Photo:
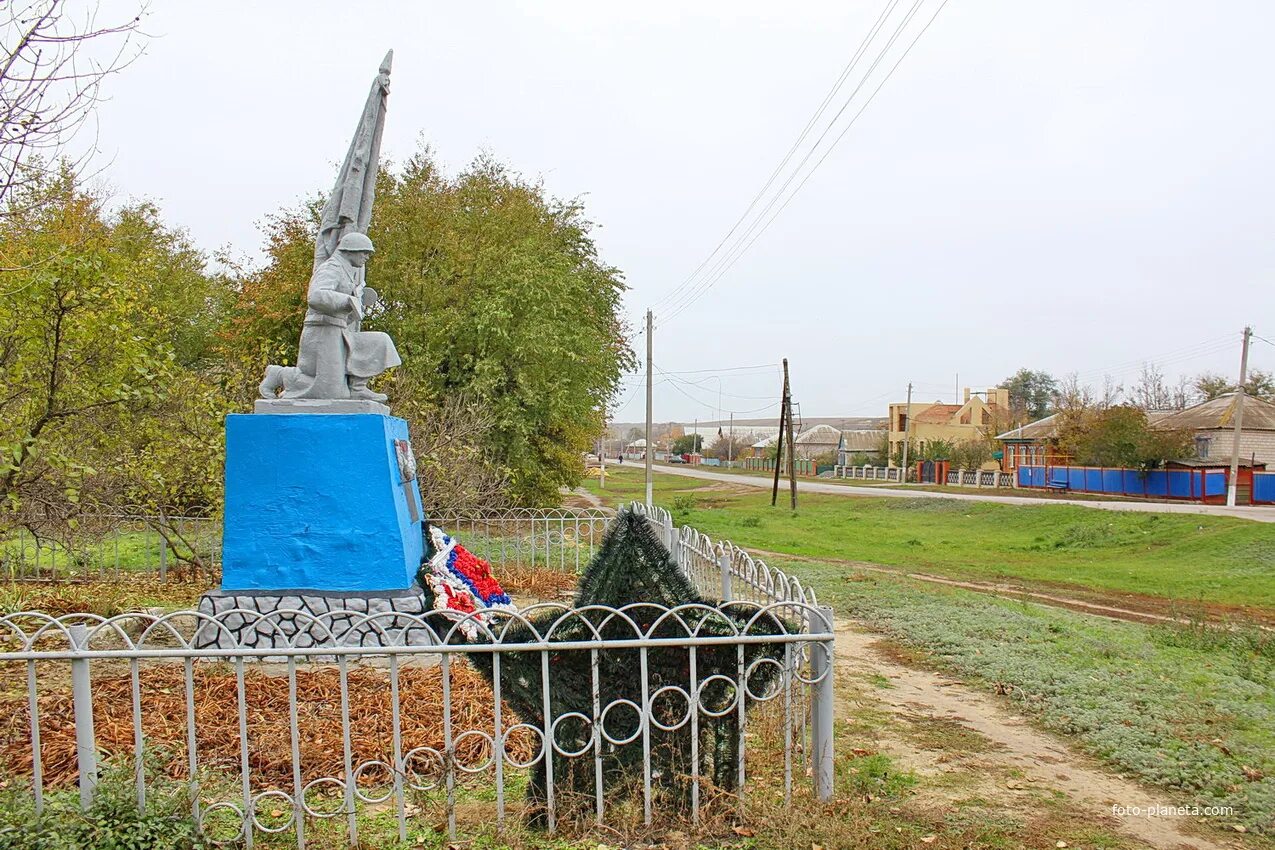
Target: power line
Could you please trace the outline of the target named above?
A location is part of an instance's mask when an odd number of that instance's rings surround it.
[[[815,111],[809,119],[778,165],[772,171],[764,184],[753,197],[747,207],[713,249],[685,280],[655,303],[654,308],[670,303],[682,290],[692,282],[716,255],[746,219],[802,144],[850,75],[870,43],[874,39],[882,24],[900,0],[887,0],[880,15]]]
[[[676,383],[669,381],[669,385],[687,398],[703,406],[707,409],[735,415],[742,415],[754,413],[773,408],[775,402],[754,409],[741,411],[724,408],[719,408],[715,405],[693,396]],[[669,374],[656,366],[655,371],[660,374],[667,376]]]
[[[809,157],[823,140],[823,134],[771,201],[731,250],[732,256],[724,257],[706,279],[681,298],[664,321],[672,320],[716,284],[752,246],[787,207],[831,153],[839,144],[931,25],[945,6],[948,0],[942,0],[935,11],[917,33],[866,100],[823,154],[810,169],[775,212],[757,229],[758,222],[778,200]],[[918,9],[923,0],[917,0],[903,22],[899,25],[864,77],[865,82]],[[849,103],[849,98],[845,105],[829,125],[825,133],[830,130]]]

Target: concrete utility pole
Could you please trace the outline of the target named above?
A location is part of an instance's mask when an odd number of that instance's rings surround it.
[[[905,410],[906,423],[905,432],[905,436],[902,454],[902,483],[907,483],[908,459],[908,454],[912,424],[912,418],[910,409],[911,405],[912,389],[912,383],[909,381],[907,392],[907,400]]]
[[[1227,506],[1232,507],[1236,506],[1239,457],[1241,444],[1244,401],[1246,395],[1247,365],[1250,341],[1252,334],[1252,328],[1247,326],[1243,329],[1241,362],[1239,377],[1239,383],[1233,416],[1234,426],[1234,435],[1227,496]]]
[[[730,467],[733,460],[733,410],[730,414],[730,423],[728,449],[728,468]]]
[[[600,468],[600,489],[605,489],[606,477],[606,431],[604,422],[604,431],[600,443],[601,451],[599,452]]]
[[[652,312],[648,309],[646,316],[646,427],[645,468],[645,502],[648,507],[653,507],[653,447],[652,430],[653,406],[653,377]]]

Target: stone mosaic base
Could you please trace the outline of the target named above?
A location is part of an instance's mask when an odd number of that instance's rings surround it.
[[[199,613],[216,617],[224,627],[219,629],[209,623],[201,624],[195,636],[195,648],[242,648],[309,647],[338,644],[347,646],[426,645],[436,642],[428,629],[417,625],[413,618],[427,613],[426,602],[420,587],[415,584],[407,590],[392,592],[358,593],[319,592],[311,590],[257,591],[242,590],[234,591],[212,590],[200,596]],[[382,616],[372,624],[354,625],[367,614],[374,615],[402,614],[404,617]],[[265,615],[283,610],[287,612],[270,618],[256,618],[251,612]],[[323,618],[316,623],[304,614]]]

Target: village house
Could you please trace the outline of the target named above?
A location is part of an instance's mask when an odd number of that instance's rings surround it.
[[[932,441],[945,441],[954,445],[985,438],[998,424],[1002,424],[1009,418],[1009,391],[1003,388],[990,388],[984,393],[975,393],[965,387],[963,404],[947,404],[940,402],[895,403],[890,405],[889,430],[889,444],[891,463],[910,433],[913,445],[919,450]]]
[[[1159,418],[1151,426],[1160,429],[1188,430],[1194,433],[1195,460],[1229,462],[1233,451],[1235,409],[1239,393],[1229,393]],[[1275,464],[1275,404],[1253,396],[1246,396],[1244,402],[1239,454],[1243,460],[1260,464]]]

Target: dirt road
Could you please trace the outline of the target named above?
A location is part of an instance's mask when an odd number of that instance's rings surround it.
[[[1071,749],[1063,740],[1035,729],[1000,698],[939,674],[911,667],[894,660],[880,636],[853,622],[838,620],[836,658],[840,695],[839,716],[850,717],[868,700],[885,712],[891,722],[879,727],[876,745],[909,770],[940,781],[925,783],[923,794],[942,794],[945,787],[953,789],[953,796],[978,797],[1005,811],[1029,816],[1032,809],[1061,793],[1078,824],[1106,826],[1156,848],[1208,850],[1243,847],[1238,833],[1234,839],[1213,837],[1195,817],[1176,815],[1148,816],[1144,813],[1193,803],[1142,786],[1111,773],[1093,759]],[[1142,816],[1117,816],[1112,806],[1142,810]],[[1074,837],[1058,833],[1056,839],[1076,847]]]

